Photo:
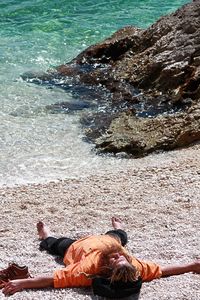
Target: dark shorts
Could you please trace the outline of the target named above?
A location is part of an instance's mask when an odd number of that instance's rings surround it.
[[[50,237],[49,237],[41,241],[40,245],[40,249],[48,251],[50,254],[59,256],[64,257],[64,255],[66,251],[69,247],[72,244],[77,240],[65,237],[60,238]],[[125,246],[127,243],[127,235],[125,231],[120,229],[116,229],[118,230],[111,230],[105,233],[112,236],[117,237],[120,239],[122,246]]]

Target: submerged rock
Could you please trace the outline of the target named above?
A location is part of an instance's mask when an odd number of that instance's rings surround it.
[[[147,29],[143,30],[129,26],[118,31],[108,39],[85,50],[69,63],[59,66],[54,70],[37,77],[40,82],[50,82],[56,84],[61,80],[63,87],[67,88],[69,83],[76,87],[81,86],[95,90],[97,104],[102,102],[102,97],[108,106],[103,113],[95,112],[84,117],[87,124],[86,134],[90,140],[94,141],[99,151],[114,152],[112,153],[126,152],[134,156],[140,156],[156,150],[168,150],[189,145],[191,143],[200,139],[200,112],[199,108],[200,96],[200,0],[196,0],[189,4],[185,5],[174,13],[160,18],[157,22]],[[87,96],[87,92],[81,94],[83,99]]]

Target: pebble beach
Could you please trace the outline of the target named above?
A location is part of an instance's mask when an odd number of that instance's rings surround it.
[[[57,268],[62,268],[55,258],[39,250],[39,243],[36,230],[36,223],[41,220],[48,224],[52,232],[56,236],[68,235],[77,238],[87,235],[103,233],[111,228],[111,216],[120,217],[123,221],[129,237],[128,249],[135,256],[144,260],[151,260],[162,265],[171,263],[186,262],[199,258],[200,232],[199,218],[200,206],[199,198],[200,194],[200,145],[196,144],[190,147],[166,153],[155,154],[147,158],[140,158],[138,164],[131,162],[125,168],[120,170],[115,168],[80,178],[69,179],[52,182],[45,184],[32,184],[10,187],[3,186],[0,190],[1,213],[0,226],[0,268],[6,268],[9,262],[15,262],[21,265],[27,265],[32,276],[43,274],[51,274]],[[200,284],[199,275],[193,274],[187,274],[153,281],[149,283],[144,283],[140,296],[140,300],[184,300],[200,300]],[[100,299],[92,293],[91,289],[46,289],[21,291],[10,298],[19,300],[30,299],[75,299],[79,300],[94,299]],[[0,292],[0,299],[5,299],[4,295]]]
[[[90,1],[13,0],[0,2],[1,26],[0,42],[1,46],[0,75],[1,86],[0,101],[0,200],[1,207],[0,228],[0,269],[5,269],[11,262],[28,266],[31,275],[52,274],[55,269],[64,267],[57,259],[39,250],[39,242],[35,225],[40,219],[47,224],[55,236],[66,235],[75,238],[93,234],[101,234],[111,229],[111,216],[121,217],[129,237],[128,250],[139,259],[150,260],[162,265],[187,262],[200,258],[200,200],[200,143],[185,148],[163,153],[161,152],[137,159],[126,159],[122,157],[97,156],[91,144],[84,142],[84,136],[80,125],[78,112],[50,114],[45,107],[58,102],[74,103],[74,97],[71,92],[52,85],[37,85],[23,81],[21,75],[28,72],[44,72],[71,60],[88,47],[108,37],[123,26],[132,25],[138,28],[147,28],[163,15],[169,14],[190,1],[186,0],[164,0],[160,5],[156,0]],[[200,275],[186,274],[181,276],[162,279],[143,284],[139,300],[200,300]],[[102,300],[89,289],[50,289],[26,290],[8,297],[13,300]],[[4,296],[0,289],[0,300],[5,300]]]

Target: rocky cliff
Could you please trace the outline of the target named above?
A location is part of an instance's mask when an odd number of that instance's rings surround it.
[[[62,78],[62,86],[67,87],[70,81],[76,91],[82,91],[80,96],[92,102],[95,98],[98,107],[102,108],[85,113],[81,120],[84,125],[86,136],[95,143],[100,152],[125,152],[129,155],[136,157],[145,155],[156,150],[169,150],[179,147],[183,147],[200,140],[200,1],[196,0],[189,4],[185,5],[174,13],[163,17],[146,30],[139,29],[129,26],[118,31],[109,38],[98,44],[92,46],[85,50],[69,63],[60,66],[39,77],[39,81],[55,83]]]

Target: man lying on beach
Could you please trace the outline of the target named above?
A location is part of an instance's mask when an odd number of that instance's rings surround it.
[[[129,253],[124,247],[127,242],[127,235],[123,228],[123,224],[119,218],[112,217],[112,225],[114,229],[109,231],[103,235],[95,235],[76,240],[68,238],[58,238],[52,237],[48,228],[43,222],[38,222],[37,227],[40,243],[40,248],[46,250],[51,254],[61,256],[65,265],[64,268],[54,271],[54,273],[48,276],[47,275],[30,278],[11,280],[4,285],[3,292],[6,296],[27,289],[38,289],[50,287],[59,288],[84,287],[92,286],[94,294],[109,298],[121,298],[136,294],[139,294],[142,283],[163,277],[183,274],[191,272],[200,274],[200,260],[185,264],[169,265],[163,267],[152,262],[145,262],[137,259]]]

